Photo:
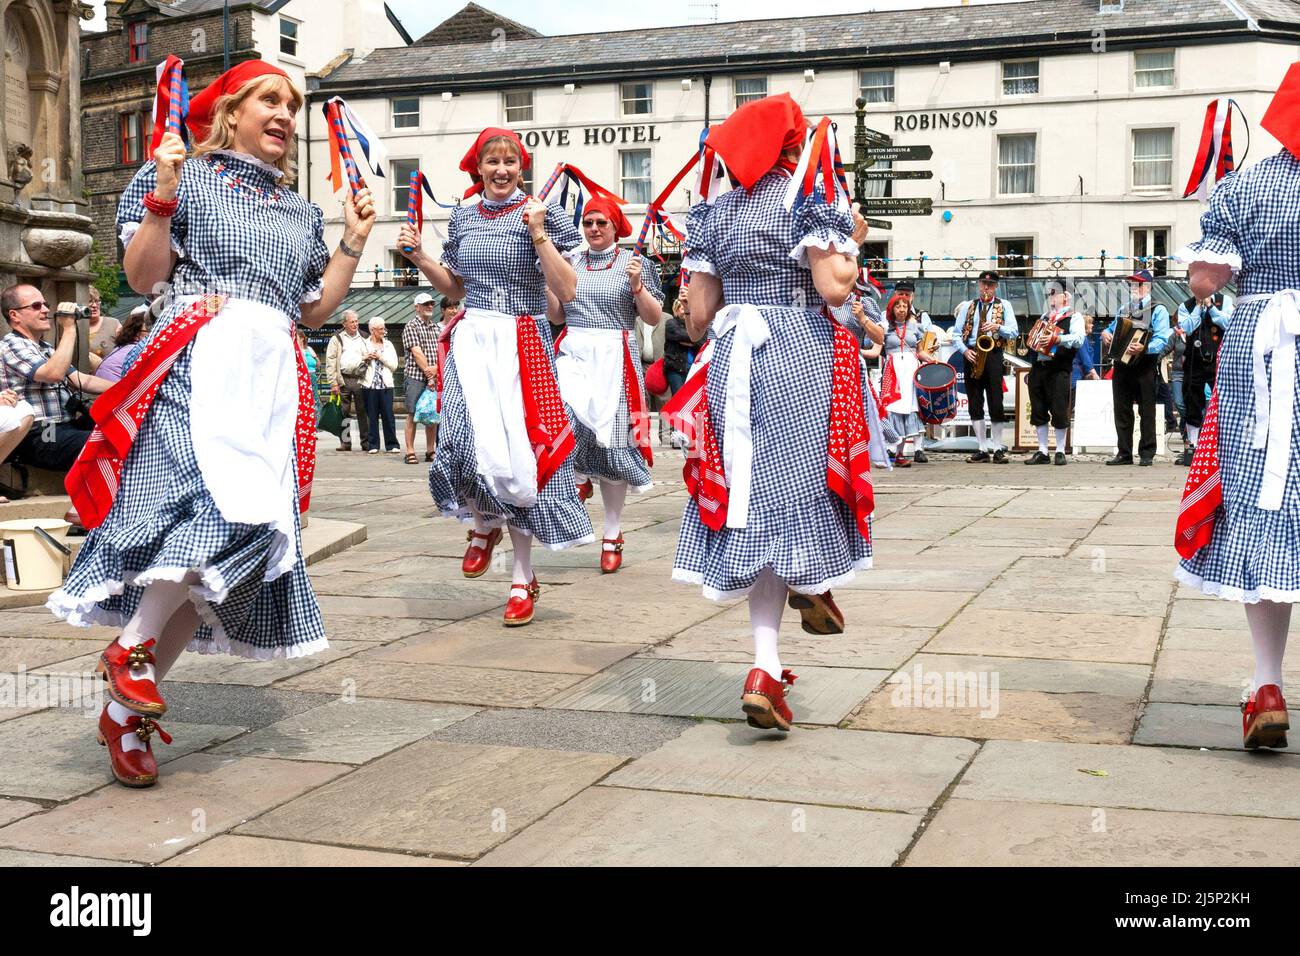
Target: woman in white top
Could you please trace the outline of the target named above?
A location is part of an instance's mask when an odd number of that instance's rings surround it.
[[[376,316],[369,321],[370,335],[362,348],[363,354],[360,368],[365,404],[369,421],[369,454],[379,454],[380,421],[382,417],[385,450],[389,453],[399,452],[393,409],[393,373],[398,363],[395,347],[387,338],[384,318]]]

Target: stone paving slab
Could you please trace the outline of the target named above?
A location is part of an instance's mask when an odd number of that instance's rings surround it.
[[[347,657],[368,646],[365,642],[346,640],[332,640],[327,650],[305,657],[260,661],[232,655],[184,653],[167,675],[167,682],[232,684],[265,687],[285,678],[314,669],[326,663]]]
[[[740,808],[735,800],[699,795],[629,790],[600,786],[582,793],[479,861],[475,866],[755,866],[755,852],[784,866],[890,866],[908,843],[919,821],[913,815],[747,800]]]
[[[544,706],[551,708],[737,719],[744,716],[740,708],[741,690],[752,663],[726,663],[669,660],[638,657],[622,661],[580,684],[549,699]],[[889,672],[882,670],[806,667],[799,675],[800,681],[790,700],[797,724],[836,724],[875,689]]]
[[[985,609],[974,605],[960,612],[925,648],[932,653],[981,655],[1127,663],[1153,663],[1160,634],[1160,620],[1148,617],[1118,617],[1101,613],[1060,613],[1054,610],[1015,610]]]
[[[624,758],[607,755],[456,744],[427,740],[413,744],[272,811],[239,828],[238,833],[472,859],[509,838],[617,767]]]
[[[1086,582],[1075,588],[1027,587],[1024,581],[1004,580],[986,589],[971,602],[971,608],[1008,610],[1050,608],[1057,613],[1083,613],[1100,615],[1108,611],[1121,617],[1148,617],[1162,622],[1165,616],[1170,588],[1163,589],[1154,586],[1146,593],[1107,590],[1102,582]]]
[[[332,641],[361,641],[381,643],[422,633],[449,622],[417,619],[384,619],[378,628],[374,620],[356,615],[328,613],[323,615],[326,631]]]
[[[46,667],[79,658],[102,653],[106,644],[97,640],[77,640],[46,638],[0,637],[0,673],[12,673],[22,669],[29,670],[40,667]]]
[[[104,867],[129,867],[139,865],[118,860],[96,859],[72,855],[64,855],[4,849],[0,847],[0,867],[62,867],[84,869],[90,869]]]
[[[777,732],[757,734],[745,725],[706,722],[620,770],[605,780],[606,785],[633,789],[671,791],[923,814],[939,797],[976,752],[977,744],[967,741],[888,734],[854,733],[832,729],[795,729],[788,737]]]
[[[1108,807],[1295,819],[1300,819],[1300,759],[1288,754],[1208,751],[1110,745],[992,741],[986,743],[952,795],[959,799],[1065,804],[1088,807]],[[1105,771],[1107,776],[1096,776],[1084,770]]]
[[[2,826],[46,809],[40,804],[14,799],[0,799],[0,826]]]
[[[1242,715],[1239,706],[1219,706],[1153,702],[1147,704],[1134,737],[1134,744],[1221,749],[1239,751],[1242,745]]]
[[[98,858],[157,863],[296,796],[319,787],[346,770],[337,765],[249,758],[234,758],[196,753],[169,762],[155,787],[136,790],[113,785],[39,815],[0,828],[0,847],[47,852],[85,854]],[[124,818],[133,821],[130,827],[121,825]]]
[[[456,743],[484,744],[637,756],[650,752],[696,725],[697,721],[687,718],[634,714],[601,713],[540,709],[493,709],[482,711],[431,735],[435,739]]]
[[[337,699],[337,695],[311,694],[270,687],[245,687],[239,684],[162,684],[167,700],[167,720],[180,720],[204,724],[232,724],[252,731]]]
[[[1221,600],[1199,601],[1175,600],[1169,617],[1169,627],[1217,628],[1237,631],[1247,627],[1244,606],[1238,602]]]
[[[649,644],[664,640],[720,613],[726,606],[703,600],[698,591],[673,584],[664,599],[652,601],[625,596],[620,599],[593,597],[589,592],[561,595],[544,587],[532,624],[512,631],[511,636],[539,641],[572,640],[618,644],[640,643]],[[500,613],[492,612],[456,622],[448,627],[449,631],[469,638],[491,640],[506,634]]]
[[[361,653],[361,659],[423,664],[451,664],[470,667],[498,668],[523,671],[588,675],[596,673],[615,662],[645,649],[647,645],[573,640],[539,640],[508,636],[509,632],[492,636],[465,634],[453,625],[427,634],[413,637]]]
[[[208,841],[163,863],[162,867],[205,867],[209,866],[278,867],[439,867],[462,865],[456,862],[399,853],[380,852],[319,844],[226,834]]]
[[[383,619],[455,620],[461,615],[461,602],[432,599],[418,599],[387,597],[365,597],[322,594],[317,597],[322,612]]]
[[[419,700],[458,704],[474,704],[490,707],[533,707],[583,679],[583,674],[539,674],[482,667],[460,667],[437,664],[404,664],[395,662],[347,659],[290,678],[279,685],[288,689],[338,694],[351,693],[361,697],[387,697],[399,700]]]
[[[52,709],[0,724],[0,795],[50,800],[67,800],[113,782],[106,751],[96,740],[98,710],[88,717],[82,710]],[[159,722],[173,735],[174,743],[166,746],[157,737],[151,742],[160,767],[242,732],[243,728],[224,725],[192,724],[163,718]]]
[[[1233,650],[1162,650],[1157,661],[1150,696],[1152,701],[1231,705],[1239,702],[1242,692],[1253,679],[1254,669],[1253,653],[1248,642]],[[1284,683],[1300,681],[1300,656],[1284,660],[1283,675]]]
[[[338,700],[229,741],[214,749],[214,753],[361,764],[444,728],[477,712],[474,708],[455,705],[358,698],[351,701]]]
[[[871,626],[892,626],[922,628],[936,628],[942,626],[975,596],[974,591],[945,591],[899,590],[892,591],[888,600],[882,600],[879,593],[859,590],[835,591],[835,600],[845,617],[847,627],[864,624]]]
[[[1257,819],[1201,813],[1180,813],[1028,803],[952,799],[946,802],[908,855],[906,866],[1108,866],[1134,867],[1257,866],[1293,866],[1300,847],[1300,823],[1290,820]]]

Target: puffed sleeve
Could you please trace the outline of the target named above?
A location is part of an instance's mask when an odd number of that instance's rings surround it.
[[[858,244],[850,239],[853,229],[852,219],[849,213],[829,204],[808,200],[795,214],[796,230],[801,239],[789,254],[804,268],[811,268],[807,253],[808,248],[816,248],[843,253],[856,257],[858,253]]]
[[[462,276],[461,268],[459,262],[459,244],[462,233],[464,211],[470,207],[458,206],[452,210],[448,223],[447,236],[443,246],[440,261],[442,265],[455,275]]]
[[[688,272],[700,272],[717,275],[713,263],[714,255],[710,224],[712,216],[713,206],[705,202],[701,202],[694,205],[688,213],[686,225],[686,242],[682,268]]]
[[[324,232],[323,211],[319,205],[311,202],[310,211],[313,233],[303,286],[304,290],[299,304],[308,304],[319,300],[323,293],[323,276],[329,261],[330,255],[324,240]]]
[[[572,252],[582,243],[582,237],[570,213],[557,204],[552,203],[547,205],[546,224],[546,234],[562,254]]]
[[[1219,182],[1211,194],[1209,208],[1201,217],[1201,238],[1175,253],[1173,258],[1186,264],[1201,263],[1230,266],[1235,277],[1242,267],[1238,224],[1241,220],[1237,213],[1241,180],[1239,173],[1232,173]]]
[[[659,267],[656,263],[642,254],[640,258],[642,267],[642,282],[645,287],[662,307],[665,297],[663,292]]]
[[[124,249],[128,246],[144,219],[146,211],[143,201],[145,195],[153,190],[157,184],[156,164],[151,159],[139,169],[120,197],[116,219],[120,239]],[[179,257],[184,257],[187,234],[187,199],[192,175],[187,175],[192,161],[187,161],[183,167],[177,194],[178,207],[170,222],[170,239],[172,248]]]

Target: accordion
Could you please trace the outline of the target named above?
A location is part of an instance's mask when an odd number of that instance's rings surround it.
[[[1135,318],[1131,315],[1123,314],[1117,316],[1115,331],[1112,338],[1109,356],[1112,362],[1124,365],[1130,364],[1137,356],[1128,353],[1128,349],[1135,341],[1144,345],[1152,338],[1151,319],[1149,312],[1141,318]]]
[[[1044,315],[1037,321],[1028,334],[1026,342],[1029,349],[1047,356],[1053,356],[1057,349],[1060,337],[1060,329],[1050,316]]]

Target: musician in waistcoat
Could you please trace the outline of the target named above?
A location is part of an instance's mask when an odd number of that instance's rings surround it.
[[[1184,419],[1187,431],[1187,444],[1183,453],[1175,462],[1181,465],[1191,465],[1209,394],[1214,386],[1219,347],[1230,321],[1232,308],[1226,303],[1222,292],[1203,300],[1191,297],[1178,307],[1178,332],[1186,338],[1183,373]]]
[[[980,449],[966,461],[1006,464],[1009,460],[1002,442],[1006,417],[1003,406],[1003,348],[1018,337],[1019,331],[1011,303],[996,296],[1000,277],[996,271],[986,270],[979,275],[979,299],[962,303],[957,309],[953,330],[953,339],[960,342],[965,360],[965,383],[971,423]],[[984,421],[986,403],[992,434],[986,429]]]
[[[1151,466],[1157,447],[1155,415],[1158,359],[1163,353],[1171,333],[1170,316],[1165,306],[1154,303],[1151,296],[1153,277],[1149,271],[1141,270],[1128,278],[1131,299],[1102,334],[1103,346],[1109,350],[1114,364],[1112,382],[1118,452],[1106,465],[1131,465],[1134,420],[1133,405],[1138,404],[1141,432],[1139,451],[1139,465]],[[1122,339],[1115,345],[1117,333]]]
[[[1071,378],[1075,357],[1085,338],[1085,317],[1073,309],[1071,293],[1059,279],[1048,284],[1049,307],[1028,335],[1028,345],[1034,358],[1027,379],[1031,408],[1031,423],[1037,430],[1038,450],[1025,461],[1029,465],[1047,464],[1053,460],[1048,454],[1048,432],[1049,420],[1055,431],[1055,464],[1061,466],[1067,463],[1065,448],[1069,422]]]

